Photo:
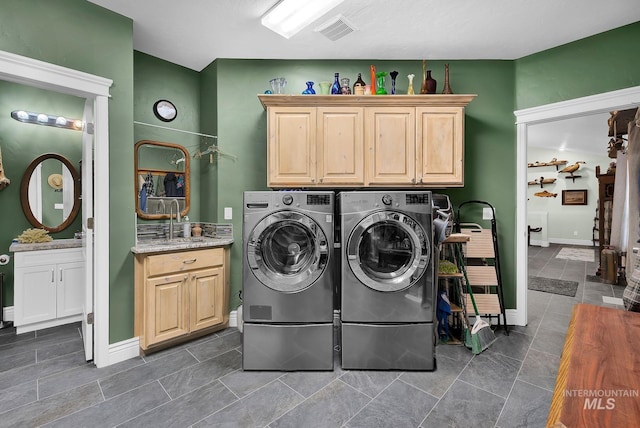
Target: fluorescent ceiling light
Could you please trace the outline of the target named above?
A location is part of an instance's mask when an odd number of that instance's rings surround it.
[[[282,0],[266,14],[262,17],[261,24],[288,39],[297,33],[312,22],[320,18],[326,13],[344,1],[345,0]]]

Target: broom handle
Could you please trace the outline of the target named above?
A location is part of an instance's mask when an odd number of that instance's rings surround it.
[[[476,317],[479,317],[479,312],[471,288],[468,278],[465,265],[462,256],[459,246],[461,244],[455,244],[457,255],[460,261],[460,266],[463,273],[469,294],[471,298],[472,303]]]

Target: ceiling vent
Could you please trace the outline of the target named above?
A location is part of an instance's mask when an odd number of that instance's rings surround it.
[[[315,31],[320,33],[332,41],[336,41],[341,38],[351,33],[357,29],[342,15],[338,15],[316,28]]]

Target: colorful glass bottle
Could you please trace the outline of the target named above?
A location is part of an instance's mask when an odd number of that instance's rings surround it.
[[[335,73],[335,78],[333,83],[331,87],[331,94],[336,95],[341,94],[341,88],[339,80],[339,73]]]
[[[358,77],[353,86],[353,94],[356,95],[364,95],[366,83],[362,80],[361,73],[358,73]]]

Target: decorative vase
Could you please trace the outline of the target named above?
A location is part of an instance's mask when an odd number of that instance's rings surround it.
[[[376,95],[386,95],[387,93],[386,89],[385,88],[385,77],[387,76],[387,72],[377,72],[376,74],[377,80],[377,84]]]
[[[442,94],[453,94],[449,81],[449,64],[445,64],[445,77],[444,88],[442,92]]]
[[[348,78],[342,78],[341,81],[341,93],[344,95],[351,95],[350,83],[350,79]]]
[[[415,94],[413,84],[413,80],[415,76],[414,74],[410,74],[407,76],[409,81],[408,84],[407,94],[409,95],[413,95]]]
[[[371,95],[375,95],[376,93],[376,69],[374,65],[371,65],[370,67],[371,81],[370,87],[371,85],[370,91]]]
[[[275,94],[284,94],[284,89],[287,83],[286,79],[283,77],[279,77],[281,78],[275,78],[270,80],[270,84],[272,89],[272,93]]]
[[[353,86],[353,94],[356,95],[364,95],[365,91],[366,83],[362,80],[361,73],[358,73],[358,77],[356,81]]]
[[[398,71],[394,71],[396,70],[393,71],[389,73],[391,77],[392,81],[392,86],[391,93],[392,95],[396,93],[396,80],[398,73],[399,75]]]
[[[437,83],[435,79],[432,78],[431,74],[431,70],[427,70],[427,77],[425,82],[426,84],[426,93],[429,94],[435,94],[436,92]]]
[[[427,94],[427,85],[426,66],[426,60],[422,60],[422,82],[420,92],[420,94]]]
[[[334,80],[334,81],[331,87],[331,94],[334,95],[341,94],[341,87],[339,81],[339,73],[335,73]]]
[[[330,94],[330,90],[331,84],[329,81],[321,81],[323,82],[319,82],[320,90],[320,94],[326,95]]]
[[[315,90],[313,88],[314,82],[310,81],[309,81],[307,83],[306,81],[307,88],[301,92],[303,93],[301,94],[316,94]]]

